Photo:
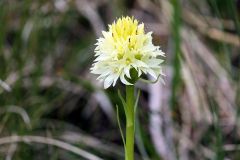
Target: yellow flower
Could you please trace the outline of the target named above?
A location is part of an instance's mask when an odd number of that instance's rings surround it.
[[[111,25],[109,25],[109,29],[107,32],[105,31],[102,32],[103,36],[98,39],[96,44],[95,53],[96,58],[92,67],[91,72],[99,75],[98,80],[104,81],[104,88],[107,88],[112,85],[115,86],[116,82],[120,78],[121,82],[127,85],[133,85],[126,79],[131,79],[130,70],[134,68],[137,72],[139,77],[143,74],[150,74],[155,80],[159,75],[163,75],[162,70],[161,63],[164,61],[158,57],[160,56],[164,56],[164,53],[161,51],[159,46],[154,46],[152,43],[152,32],[145,33],[143,23],[139,24],[139,23],[136,19],[128,17],[122,17],[115,22]]]

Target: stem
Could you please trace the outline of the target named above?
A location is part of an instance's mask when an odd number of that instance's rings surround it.
[[[126,85],[126,105],[127,103],[126,110],[126,141],[125,156],[125,160],[134,160],[134,139],[135,121],[134,104],[135,103],[134,96],[134,85]]]

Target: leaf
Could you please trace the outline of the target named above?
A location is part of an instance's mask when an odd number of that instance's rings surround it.
[[[116,105],[117,116],[117,120],[120,132],[121,136],[124,146],[124,150],[126,150],[126,145],[124,136],[121,125],[119,116],[119,112],[118,105]]]
[[[139,89],[137,95],[136,100],[134,106],[134,113],[135,115],[136,111],[137,108],[140,95],[140,91]]]
[[[145,79],[141,78],[139,80],[145,83],[152,84],[156,83],[159,79],[161,80],[161,83],[162,81],[164,85],[164,80],[161,78],[160,77],[160,75],[158,75],[157,79],[152,81],[150,80]]]
[[[123,106],[124,108],[125,114],[126,116],[128,111],[127,110],[127,106],[126,102],[122,96],[120,90],[118,90],[118,95],[121,100]]]

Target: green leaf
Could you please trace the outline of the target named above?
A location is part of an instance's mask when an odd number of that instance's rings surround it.
[[[117,120],[120,132],[121,136],[124,146],[124,150],[126,150],[126,146],[125,139],[122,129],[119,116],[119,112],[118,105],[116,105],[117,116]]]
[[[162,76],[160,75],[158,75],[157,79],[153,81],[141,78],[139,80],[145,83],[154,84],[155,83],[160,79],[160,81],[164,84],[165,84],[165,81],[161,78],[160,77]]]
[[[127,106],[126,102],[122,96],[120,90],[118,90],[118,95],[121,100],[123,106],[124,108],[125,114],[126,116],[128,111],[127,110]]]
[[[137,108],[140,95],[140,90],[138,90],[137,96],[134,106],[134,113],[135,115],[136,111]]]

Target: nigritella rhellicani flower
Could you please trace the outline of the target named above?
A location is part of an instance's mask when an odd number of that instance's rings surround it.
[[[102,31],[103,36],[98,39],[96,44],[95,53],[96,58],[92,67],[91,70],[92,73],[99,75],[97,79],[104,82],[104,88],[107,88],[112,85],[114,86],[119,78],[123,84],[130,85],[133,84],[129,81],[132,77],[131,70],[135,70],[139,78],[143,74],[148,74],[152,76],[156,81],[159,76],[163,75],[161,63],[162,64],[164,60],[160,57],[164,56],[164,52],[161,51],[159,46],[153,45],[152,40],[152,32],[145,33],[144,27],[143,23],[139,24],[138,20],[137,20],[132,17],[122,17],[112,24],[108,26],[108,31]]]

